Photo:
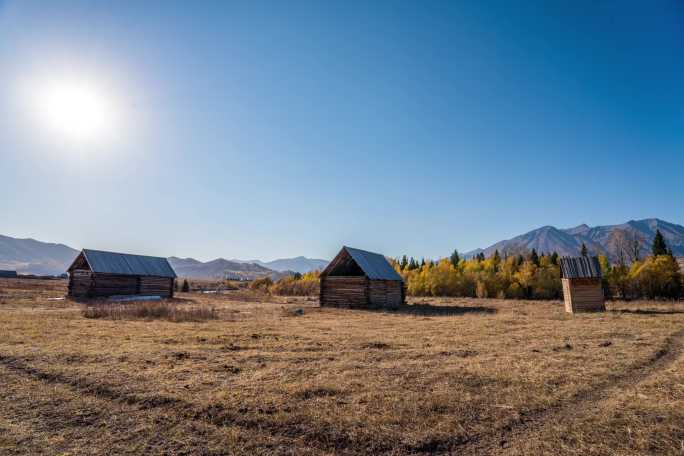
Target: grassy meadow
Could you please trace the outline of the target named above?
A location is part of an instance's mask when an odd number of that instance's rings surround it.
[[[268,454],[453,454],[684,455],[684,304],[649,302],[610,302],[606,314],[566,315],[561,302],[452,298],[410,298],[408,307],[396,312],[320,309],[315,298],[278,297],[244,289],[213,295],[182,292],[167,303],[103,311],[69,300],[53,300],[66,294],[66,281],[0,279],[0,455],[160,454],[243,455]]]

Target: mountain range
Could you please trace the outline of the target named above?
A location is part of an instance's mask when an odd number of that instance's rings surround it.
[[[328,260],[307,258],[303,256],[297,256],[299,257],[291,258],[277,259],[269,262],[265,262],[258,260],[247,260],[249,261],[233,259],[229,261],[240,263],[247,263],[256,264],[267,268],[276,271],[284,272],[288,271],[304,273],[316,270],[322,270],[327,266],[329,262]]]
[[[528,252],[534,249],[539,253],[549,253],[556,252],[562,256],[575,256],[580,255],[583,242],[591,254],[606,254],[611,261],[616,262],[622,259],[627,262],[632,261],[635,255],[634,240],[638,242],[638,257],[642,258],[649,254],[656,230],[660,230],[667,244],[676,256],[684,256],[684,226],[668,222],[655,218],[639,220],[632,220],[622,224],[591,227],[585,224],[571,228],[561,229],[551,226],[545,226],[507,240],[500,241],[484,249],[478,249],[465,253],[466,258],[482,253],[486,256],[490,256],[497,250],[503,255],[508,255]]]
[[[176,273],[180,277],[195,278],[199,279],[216,278],[226,278],[234,280],[250,280],[261,277],[269,276],[275,280],[292,273],[289,271],[283,272],[273,270],[254,263],[233,261],[220,258],[206,262],[202,262],[192,258],[188,258],[168,257],[169,262]]]
[[[264,262],[257,260],[252,261],[217,259],[205,262],[190,258],[168,257],[169,262],[179,277],[200,278],[207,278],[228,277],[236,279],[252,279],[257,277],[268,276],[276,279],[295,272],[302,273],[317,269],[323,269],[329,261],[317,259],[312,259],[301,257],[274,260],[269,262]],[[80,251],[65,245],[45,242],[32,239],[21,239],[0,235],[0,270],[15,270],[20,274],[51,275],[59,275],[65,272]]]
[[[63,274],[77,255],[78,251],[63,244],[48,243],[30,239],[21,239],[0,235],[0,269],[15,270],[21,274],[52,275]]]
[[[684,257],[684,226],[657,219],[632,220],[622,224],[591,227],[585,224],[563,230],[552,226],[545,226],[507,240],[500,241],[486,248],[474,250],[463,255],[469,257],[482,253],[490,257],[497,249],[502,256],[528,252],[535,248],[538,253],[556,252],[562,256],[578,256],[583,242],[592,254],[605,253],[613,263],[622,260],[629,262],[634,258],[634,240],[638,245],[638,255],[641,259],[649,253],[656,230],[660,230],[667,244],[676,256]],[[228,260],[221,258],[205,262],[190,258],[169,257],[169,261],[180,277],[205,278],[227,277],[249,279],[266,276],[277,278],[296,272],[302,273],[323,268],[328,264],[327,260],[300,257],[281,259],[266,262],[255,260]],[[77,250],[63,244],[50,243],[29,239],[21,239],[0,235],[0,269],[16,270],[19,274],[58,275],[64,273],[78,253]]]

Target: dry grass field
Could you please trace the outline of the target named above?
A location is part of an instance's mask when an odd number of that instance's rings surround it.
[[[147,318],[85,314],[83,304],[49,299],[65,295],[64,281],[0,280],[0,454],[201,454],[493,454],[640,455],[684,453],[684,304],[610,302],[606,314],[566,316],[560,302],[447,299],[413,299],[407,309],[390,313],[319,308],[316,300],[268,297],[240,290],[222,295],[181,294],[172,303],[182,309],[213,309],[212,318],[201,321],[174,321],[147,312]]]

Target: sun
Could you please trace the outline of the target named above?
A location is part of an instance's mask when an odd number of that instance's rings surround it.
[[[106,95],[105,91],[86,81],[61,81],[47,84],[35,93],[37,110],[44,126],[62,139],[77,143],[88,143],[105,141],[112,134],[115,126],[115,112],[112,99]]]

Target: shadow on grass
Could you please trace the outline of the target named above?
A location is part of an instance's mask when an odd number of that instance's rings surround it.
[[[437,306],[429,304],[407,304],[395,309],[368,309],[368,310],[420,316],[453,316],[474,313],[493,314],[498,311],[494,308],[479,306]]]
[[[673,310],[641,309],[634,309],[636,310],[628,309],[613,309],[609,312],[618,313],[636,314],[647,315],[663,315],[684,314],[684,310]]]

